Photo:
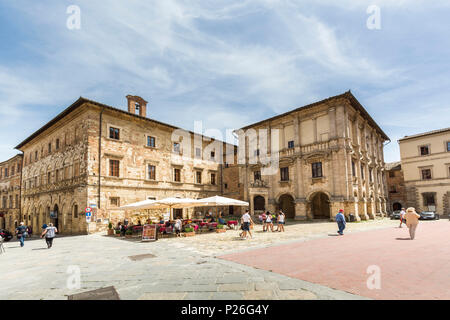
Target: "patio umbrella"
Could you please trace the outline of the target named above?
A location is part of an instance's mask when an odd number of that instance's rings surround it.
[[[170,211],[170,218],[172,221],[173,217],[171,208],[172,209],[178,209],[195,207],[199,204],[198,200],[189,198],[180,198],[168,197],[170,198],[160,199],[162,200],[157,200],[152,203],[142,207],[140,208],[151,209],[155,209],[168,208]]]
[[[196,206],[215,206],[216,208],[216,215],[218,218],[218,206],[249,206],[249,203],[244,201],[224,197],[215,195],[217,196],[196,200],[198,201],[198,205]]]
[[[130,210],[139,209],[143,209],[143,207],[147,206],[150,204],[154,203],[157,200],[144,200],[142,201],[141,201],[125,205],[120,207],[119,209]]]

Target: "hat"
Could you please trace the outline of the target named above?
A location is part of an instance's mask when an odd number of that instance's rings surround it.
[[[340,209],[339,212],[344,212],[344,210],[342,209]]]
[[[407,212],[411,212],[416,213],[415,208],[414,207],[410,207],[405,211]]]

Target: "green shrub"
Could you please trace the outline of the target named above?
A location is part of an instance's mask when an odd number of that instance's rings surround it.
[[[190,233],[188,232],[193,232],[194,230],[194,228],[190,227],[186,228],[185,227],[185,232]]]
[[[220,224],[218,224],[217,227],[217,229],[223,229],[224,227],[224,225]]]
[[[108,225],[108,229],[112,229],[113,227],[112,223],[110,222]]]
[[[127,230],[126,230],[125,234],[128,235],[132,235],[132,231],[133,230],[129,229]]]
[[[120,230],[115,230],[115,234],[120,234]]]

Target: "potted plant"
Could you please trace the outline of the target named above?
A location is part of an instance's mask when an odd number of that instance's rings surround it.
[[[221,233],[226,232],[226,228],[225,230],[224,225],[220,224],[218,224],[216,229],[216,233]]]
[[[108,225],[108,235],[114,235],[114,231],[112,223],[110,222]]]
[[[184,236],[187,237],[195,236],[194,228],[190,227],[186,228],[185,229]]]
[[[125,233],[125,237],[127,238],[131,238],[133,233],[132,234],[132,230],[131,229],[127,229]]]
[[[115,230],[115,235],[116,237],[120,237],[121,235],[121,233],[119,229]]]

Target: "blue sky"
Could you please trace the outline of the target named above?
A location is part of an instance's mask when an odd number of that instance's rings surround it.
[[[0,138],[0,162],[16,154],[15,146],[81,96],[125,109],[127,94],[139,95],[149,101],[148,117],[193,130],[195,120],[203,120],[203,128],[235,129],[291,109],[344,92],[350,89],[392,141],[385,149],[385,162],[400,160],[397,140],[403,136],[450,126],[450,20],[450,1],[400,0],[394,1],[330,0],[300,1],[289,0],[145,1],[130,0],[92,1],[81,0],[15,1],[0,0]],[[368,5],[378,5],[381,11],[381,30],[369,30],[366,25]],[[66,27],[69,5],[78,5],[81,10],[81,30],[71,30]]]

